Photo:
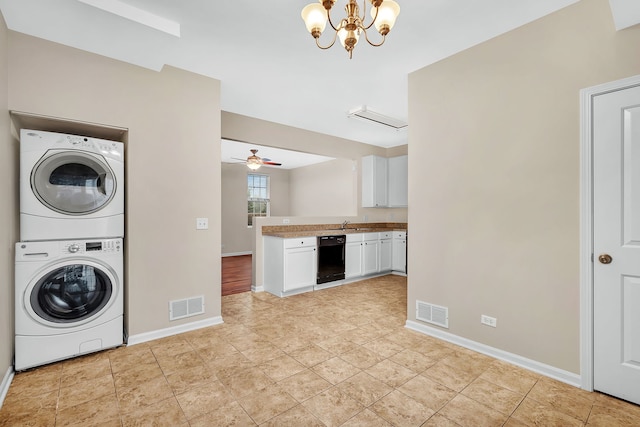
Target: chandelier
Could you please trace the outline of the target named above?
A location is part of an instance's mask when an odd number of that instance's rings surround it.
[[[399,5],[394,0],[363,0],[363,14],[360,16],[360,9],[357,0],[348,0],[345,9],[347,16],[336,25],[332,22],[330,11],[336,0],[319,0],[318,3],[312,3],[303,8],[301,15],[306,25],[307,29],[316,41],[316,45],[321,49],[330,49],[338,38],[348,53],[351,60],[353,50],[362,34],[370,45],[378,47],[382,45],[393,26],[400,11]],[[329,45],[325,46],[320,45],[319,39],[326,26],[327,19],[335,33],[333,39]],[[370,40],[367,32],[373,25],[382,37],[382,41],[375,43]],[[369,24],[365,25],[367,2],[372,3],[370,12],[372,20]]]

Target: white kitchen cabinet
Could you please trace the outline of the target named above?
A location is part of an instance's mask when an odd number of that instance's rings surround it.
[[[371,155],[362,158],[361,163],[361,171],[362,207],[386,207],[388,203],[387,194],[388,189],[387,176],[387,158]]]
[[[378,271],[382,273],[384,272],[388,272],[392,270],[392,232],[379,232],[379,260]]]
[[[408,203],[408,156],[406,155],[388,158],[388,207],[407,207]]]
[[[363,255],[362,259],[363,265],[363,275],[367,275],[374,274],[379,272],[379,233],[363,233]]]
[[[345,253],[345,279],[356,278],[363,275],[363,265],[362,261],[363,255],[363,238],[362,233],[358,233],[354,234],[346,234]]]
[[[398,231],[394,231],[393,233],[392,270],[396,272],[405,273],[406,275],[406,261],[407,245],[406,232]]]
[[[313,290],[317,277],[317,240],[315,236],[285,239],[266,235],[263,240],[264,250],[264,290],[278,296],[284,296],[309,290]]]

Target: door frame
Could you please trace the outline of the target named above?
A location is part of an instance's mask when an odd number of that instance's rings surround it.
[[[581,388],[593,392],[594,378],[593,303],[593,247],[594,243],[593,230],[593,126],[592,118],[593,108],[593,98],[596,96],[640,85],[640,75],[631,77],[586,88],[580,91],[580,212],[580,339],[580,366]]]

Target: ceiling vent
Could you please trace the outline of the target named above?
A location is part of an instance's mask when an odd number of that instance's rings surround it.
[[[356,118],[383,125],[390,127],[396,130],[402,130],[408,127],[408,123],[373,111],[369,109],[364,105],[356,109],[350,111],[348,115],[349,118]]]

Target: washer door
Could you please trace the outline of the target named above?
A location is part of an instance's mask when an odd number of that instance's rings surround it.
[[[117,184],[112,170],[102,157],[79,151],[67,151],[43,156],[33,169],[31,175],[31,188],[38,200],[50,209],[63,214],[72,215],[84,215],[96,212],[108,205],[114,196]]]
[[[75,263],[61,266],[53,269],[46,273],[35,283],[30,294],[30,307],[35,315],[48,322],[70,326],[71,323],[83,323],[101,312],[109,302],[115,290],[111,275],[96,265],[87,263]]]

